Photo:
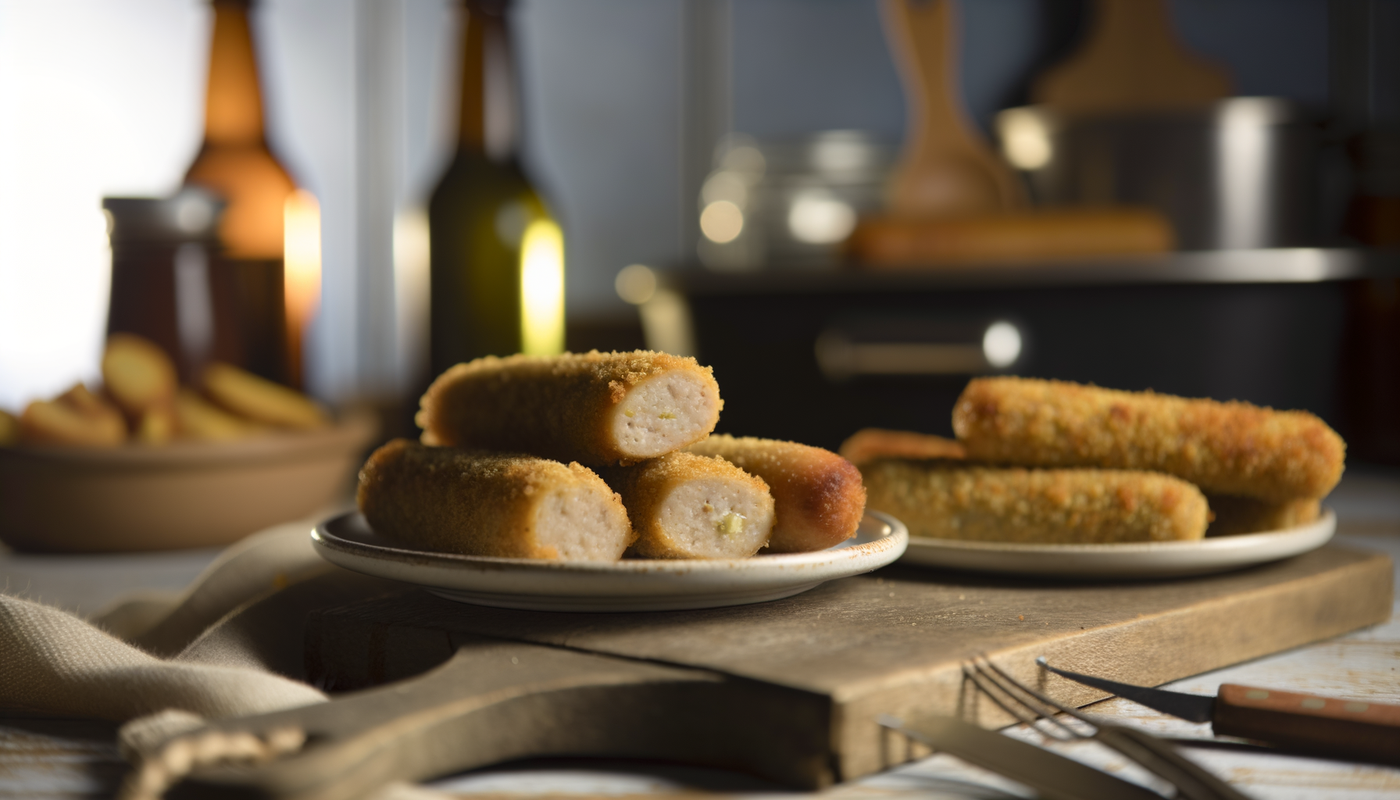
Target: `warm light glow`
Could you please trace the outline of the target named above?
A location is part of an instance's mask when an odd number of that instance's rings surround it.
[[[744,223],[743,211],[733,201],[721,200],[707,204],[701,213],[700,224],[702,233],[710,240],[718,244],[724,244],[734,241],[742,231]]]
[[[701,191],[701,200],[707,204],[726,200],[741,207],[748,202],[748,184],[739,172],[727,171],[720,171],[709,176],[703,185]]]
[[[983,339],[983,350],[986,360],[992,367],[1000,369],[1013,365],[1021,355],[1022,347],[1022,337],[1018,328],[1010,322],[999,321],[993,323],[986,329]]]
[[[415,206],[401,211],[395,216],[393,234],[395,313],[400,379],[405,387],[422,378],[419,372],[427,369],[427,355],[430,318],[430,253],[429,226],[426,208]]]
[[[303,348],[307,327],[319,308],[321,289],[321,229],[319,204],[315,196],[304,190],[295,190],[284,200],[284,245],[283,249],[285,318],[287,341],[288,377],[297,389],[303,384],[306,369],[303,357]]]
[[[321,289],[321,229],[319,204],[314,195],[304,190],[296,190],[284,202],[284,286],[286,309],[289,322],[304,327],[315,314],[319,305]]]
[[[1025,170],[1034,170],[1044,166],[1052,159],[1053,151],[1050,134],[1042,120],[1032,111],[1024,109],[1009,109],[998,115],[998,126],[1002,141],[1004,154],[1014,167]]]
[[[808,192],[798,196],[790,207],[787,221],[789,229],[794,238],[805,243],[818,245],[833,244],[844,240],[855,229],[856,215],[851,205],[842,200],[824,193]]]
[[[649,267],[639,264],[632,264],[620,270],[615,279],[615,289],[620,298],[633,305],[641,305],[651,300],[657,289],[657,281],[655,273]]]
[[[648,349],[680,356],[695,356],[693,325],[688,304],[681,294],[673,290],[660,288],[650,300],[638,307]]]
[[[561,353],[564,349],[564,246],[562,233],[557,225],[549,220],[536,220],[527,227],[522,242],[521,254],[522,352],[534,355],[549,355]]]

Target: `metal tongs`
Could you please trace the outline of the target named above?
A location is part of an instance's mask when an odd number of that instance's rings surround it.
[[[964,664],[963,670],[966,677],[1001,708],[1046,737],[1062,741],[1091,739],[1117,751],[1173,785],[1178,796],[1192,800],[1250,800],[1245,795],[1179,753],[1176,747],[1164,740],[1141,730],[1102,721],[1056,701],[1020,683],[985,656]],[[1088,726],[1088,730],[1058,719],[1055,715],[1063,713]],[[1043,719],[1050,724],[1037,724]]]

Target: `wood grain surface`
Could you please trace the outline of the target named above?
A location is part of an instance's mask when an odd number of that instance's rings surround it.
[[[417,590],[319,612],[308,628],[308,675],[331,689],[359,688],[406,678],[448,661],[472,637],[514,641],[700,670],[745,687],[773,692],[777,702],[749,706],[748,725],[779,725],[772,717],[794,712],[825,720],[829,759],[806,761],[817,770],[760,769],[796,785],[815,786],[871,773],[922,755],[875,724],[877,715],[954,714],[987,726],[1010,721],[962,685],[961,662],[985,652],[1020,680],[1047,689],[1064,702],[1084,704],[1104,694],[1039,672],[1032,661],[1040,654],[1070,668],[1128,682],[1155,685],[1322,639],[1387,619],[1392,605],[1392,567],[1389,557],[1333,545],[1295,559],[1216,577],[1145,583],[1034,583],[899,567],[828,584],[785,601],[706,611],[606,614],[545,613],[486,608],[451,602]]]

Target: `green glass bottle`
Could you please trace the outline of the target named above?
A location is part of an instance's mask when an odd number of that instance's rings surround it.
[[[561,231],[518,159],[519,119],[506,2],[466,0],[457,148],[453,160],[430,197],[428,209],[430,254],[430,361],[434,376],[455,364],[485,355],[507,355],[519,352],[542,354],[563,352],[563,244]]]

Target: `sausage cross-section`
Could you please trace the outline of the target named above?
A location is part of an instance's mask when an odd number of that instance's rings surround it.
[[[454,448],[431,447],[399,438],[373,452],[361,472],[356,502],[373,529],[383,536],[419,548],[467,555],[528,558],[611,561],[620,558],[635,538],[620,498],[592,471],[576,463],[566,464],[530,456],[465,451]]]

